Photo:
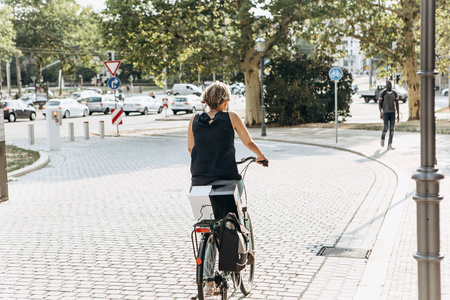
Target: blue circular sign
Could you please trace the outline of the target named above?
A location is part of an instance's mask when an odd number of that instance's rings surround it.
[[[337,81],[341,79],[343,75],[343,73],[341,69],[337,67],[332,67],[329,72],[329,76],[333,81]]]
[[[108,80],[108,84],[109,88],[114,90],[119,88],[121,85],[121,84],[120,80],[116,77],[112,77]]]

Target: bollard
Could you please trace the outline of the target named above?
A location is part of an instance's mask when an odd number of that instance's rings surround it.
[[[89,138],[89,123],[90,122],[86,121],[84,123],[84,137],[87,141]]]
[[[105,128],[104,130],[104,121],[99,121],[99,125],[100,137],[103,139],[105,135],[104,132]]]
[[[69,128],[68,126],[69,132],[69,137],[70,141],[74,141],[74,123],[72,122],[70,123],[69,124]]]
[[[30,124],[28,128],[28,142],[30,145],[34,145],[35,143],[34,126],[33,124]]]

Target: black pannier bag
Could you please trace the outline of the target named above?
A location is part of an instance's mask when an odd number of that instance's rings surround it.
[[[224,271],[238,272],[245,268],[248,256],[248,240],[249,232],[238,220],[234,213],[228,213],[224,218],[217,222],[216,227],[216,234],[219,253],[219,270]]]

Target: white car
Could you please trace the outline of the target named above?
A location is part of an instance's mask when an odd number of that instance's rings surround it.
[[[147,116],[148,112],[154,111],[153,112],[161,113],[163,108],[162,107],[161,103],[160,103],[153,98],[148,96],[139,96],[135,97],[131,97],[126,99],[122,108],[124,113],[128,116],[130,113],[135,112],[140,113]]]
[[[444,96],[448,96],[449,90],[447,87],[445,90],[444,88],[441,92],[442,95]]]
[[[95,112],[100,112],[105,114],[109,114],[113,109],[118,109],[122,108],[123,104],[122,101],[115,99],[114,95],[109,94],[105,95],[100,95],[96,95],[88,98],[86,104],[89,109],[89,113],[90,115]]]
[[[87,106],[80,103],[73,99],[68,98],[64,99],[55,99],[47,101],[43,107],[42,112],[45,118],[46,109],[51,108],[58,108],[61,112],[64,118],[68,118],[77,116],[80,117],[86,117],[89,113],[89,109]]]
[[[86,100],[90,97],[92,97],[98,95],[95,91],[91,90],[83,90],[75,92],[70,95],[70,98],[72,98],[80,102],[84,100]]]
[[[184,111],[187,113],[195,113],[196,111],[200,111],[204,110],[205,106],[201,102],[201,98],[195,95],[187,95],[185,96],[179,96],[175,97],[173,102],[171,104],[171,108],[173,112],[175,115],[180,111]]]

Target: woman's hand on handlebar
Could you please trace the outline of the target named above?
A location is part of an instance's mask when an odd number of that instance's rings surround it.
[[[268,167],[269,166],[269,162],[268,158],[266,158],[263,154],[262,156],[258,156],[255,161],[259,164],[260,164],[264,167]]]

